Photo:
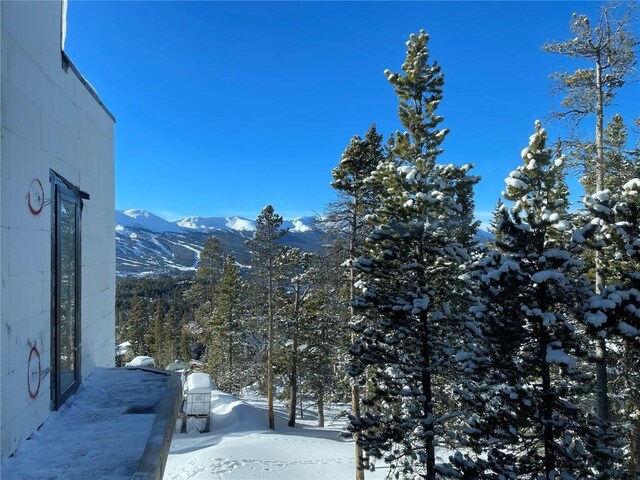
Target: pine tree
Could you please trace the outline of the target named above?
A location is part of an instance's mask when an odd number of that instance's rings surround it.
[[[286,343],[288,352],[286,364],[289,371],[288,385],[290,394],[289,404],[288,427],[295,427],[296,409],[298,397],[298,388],[300,353],[299,349],[304,332],[305,299],[313,287],[312,280],[312,271],[313,255],[295,248],[286,248],[283,252],[283,258],[284,268],[289,279],[284,289],[288,292],[288,299],[283,313],[285,318],[283,329],[288,338]]]
[[[145,355],[148,351],[147,343],[145,340],[145,333],[148,323],[148,317],[144,300],[137,296],[134,296],[131,300],[131,306],[130,313],[127,325],[127,336],[132,345],[132,349],[135,355]]]
[[[198,351],[204,349],[206,358],[208,358],[212,332],[211,327],[215,311],[215,289],[221,275],[224,257],[222,245],[216,237],[211,236],[206,240],[198,262],[196,274],[191,288],[184,293],[185,300],[193,307],[195,328],[199,345]]]
[[[422,31],[407,41],[407,55],[401,75],[385,71],[399,98],[399,117],[408,132],[396,135],[391,157],[380,163],[368,181],[379,193],[379,207],[369,216],[373,229],[367,239],[365,253],[353,264],[360,273],[359,285],[364,289],[352,304],[366,316],[366,322],[352,326],[357,336],[350,350],[353,361],[349,372],[363,383],[365,369],[370,372],[370,393],[363,401],[366,410],[360,419],[351,416],[352,429],[360,435],[358,441],[367,452],[390,463],[395,476],[432,479],[445,467],[436,464],[435,446],[443,432],[436,410],[444,400],[439,380],[446,370],[449,341],[453,335],[451,325],[457,314],[461,267],[469,258],[465,247],[453,237],[471,215],[464,211],[463,198],[477,179],[467,175],[471,166],[438,165],[435,160],[442,151],[440,146],[449,130],[437,128],[443,118],[435,113],[442,98],[443,76],[437,63],[429,63],[428,35]]]
[[[153,316],[145,333],[145,342],[148,347],[148,354],[153,357],[157,365],[161,365],[160,360],[164,329],[164,325],[165,305],[161,298],[156,298],[152,301],[155,306]]]
[[[585,197],[584,202],[588,210],[587,216],[592,219],[574,234],[576,241],[600,252],[611,266],[607,271],[609,282],[605,288],[591,296],[587,303],[584,319],[589,333],[596,339],[605,338],[615,347],[608,363],[619,373],[610,392],[616,400],[612,413],[615,432],[605,422],[602,427],[610,438],[614,438],[619,431],[627,432],[627,468],[634,479],[639,469],[637,458],[640,447],[640,424],[637,420],[640,410],[640,398],[638,370],[640,354],[638,343],[640,336],[640,322],[635,312],[640,310],[640,262],[639,250],[640,240],[640,179],[634,178],[610,191],[606,190]]]
[[[344,318],[349,314],[345,309],[345,299],[348,294],[348,286],[344,282],[344,271],[341,265],[343,261],[342,251],[328,247],[315,257],[310,282],[314,287],[309,293],[306,301],[303,319],[303,339],[305,347],[301,360],[301,370],[305,372],[309,391],[315,393],[317,399],[318,417],[318,426],[324,427],[324,398],[336,395],[341,398],[340,392],[346,392],[344,377],[344,353],[349,345],[348,328]]]
[[[233,256],[227,256],[224,262],[221,277],[216,287],[215,296],[216,309],[212,319],[211,329],[212,335],[209,366],[217,385],[223,390],[235,393],[239,391],[241,385],[239,383],[240,371],[243,367],[240,361],[240,353],[239,340],[241,335],[240,312],[240,301],[243,291],[243,284],[239,269]]]
[[[252,262],[255,272],[265,283],[267,302],[267,348],[266,375],[268,410],[268,422],[270,430],[275,428],[275,423],[273,405],[273,391],[274,373],[273,369],[275,333],[275,304],[274,300],[276,271],[276,262],[282,249],[279,239],[286,233],[286,229],[282,229],[283,220],[281,216],[277,215],[271,205],[266,205],[256,220],[256,228],[253,239],[248,241],[247,245],[252,255]]]
[[[375,194],[366,181],[376,167],[384,158],[382,144],[382,136],[378,134],[374,124],[366,133],[364,142],[359,136],[354,136],[345,150],[338,165],[332,172],[333,179],[331,186],[338,192],[338,200],[329,205],[326,223],[330,226],[331,230],[341,238],[345,236],[348,250],[344,255],[348,265],[349,287],[349,303],[355,299],[355,290],[354,286],[356,274],[353,263],[361,253],[363,242],[368,232],[366,226],[366,216],[372,212],[376,204]],[[364,480],[364,474],[362,450],[356,432],[355,437],[356,480]],[[360,419],[360,387],[355,381],[352,387],[352,414],[356,419]],[[349,306],[349,322],[356,322],[353,306]],[[355,333],[352,333],[351,341],[355,341]]]
[[[180,330],[180,337],[179,344],[178,357],[181,361],[185,362],[189,362],[192,358],[190,343],[191,342],[188,321],[184,321],[186,319],[183,319],[183,324]]]
[[[574,14],[570,28],[573,38],[563,42],[551,42],[542,47],[547,52],[565,55],[590,62],[591,67],[579,69],[572,73],[563,72],[552,75],[559,90],[567,95],[562,101],[563,111],[556,113],[556,117],[568,120],[575,127],[586,117],[595,116],[595,153],[593,170],[595,177],[595,191],[605,190],[606,164],[604,138],[605,108],[611,105],[616,93],[625,83],[633,72],[636,64],[635,49],[639,43],[631,28],[633,18],[631,6],[618,18],[615,14],[615,6],[607,3],[602,6],[597,24],[593,25],[587,16]],[[609,419],[608,381],[607,374],[607,347],[605,338],[601,338],[597,346],[598,350],[597,372],[599,389],[598,402],[598,413],[604,421]],[[596,252],[595,265],[595,285],[598,293],[605,288],[607,280],[603,271],[605,263],[600,253]]]
[[[629,180],[640,176],[640,164],[632,158],[632,152],[627,147],[628,137],[627,128],[622,117],[616,113],[603,132],[603,150],[605,170],[604,174],[603,189],[613,190],[622,186]],[[596,148],[595,143],[586,141],[581,143],[574,153],[578,163],[584,166],[584,171],[580,180],[587,194],[593,194],[597,191],[596,186],[596,165],[592,160],[595,156]]]
[[[471,450],[485,453],[472,460],[460,456],[454,459],[454,465],[473,478],[619,478],[619,470],[609,467],[619,458],[615,446],[608,443],[601,424],[591,419],[580,403],[589,387],[584,370],[583,338],[579,321],[585,291],[577,276],[582,263],[574,256],[571,238],[572,217],[568,210],[568,191],[564,179],[564,157],[553,159],[552,149],[546,147],[546,133],[536,121],[536,129],[522,155],[523,164],[511,173],[506,180],[505,199],[513,203],[513,207],[500,206],[496,214],[497,247],[477,263],[477,271],[473,274],[481,288],[481,302],[472,309],[482,333],[484,349],[457,353],[456,357],[473,372],[477,382],[465,382],[463,394],[469,403],[475,403],[476,415],[469,418],[466,430]]]

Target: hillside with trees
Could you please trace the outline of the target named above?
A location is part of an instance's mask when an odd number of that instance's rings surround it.
[[[331,174],[336,197],[321,217],[323,240],[310,250],[286,242],[282,216],[269,204],[257,217],[255,231],[242,237],[246,251],[239,263],[237,243],[232,249],[214,236],[207,236],[192,278],[122,279],[118,281],[117,340],[131,342],[134,355],[152,355],[162,367],[177,359],[197,362],[226,393],[241,394],[249,388],[268,397],[268,426],[274,428],[273,397],[289,402],[288,426],[294,426],[300,409],[316,408],[321,426],[326,402],[351,402],[349,434],[355,439],[354,476],[360,480],[378,463],[390,464],[390,478],[453,479],[639,479],[640,470],[640,118],[622,119],[614,101],[619,90],[636,87],[638,39],[632,31],[633,10],[604,4],[599,19],[575,15],[570,24],[569,40],[545,44],[542,50],[577,62],[574,72],[549,72],[561,99],[555,112],[540,111],[521,152],[516,151],[491,222],[489,241],[478,242],[473,191],[480,180],[471,161],[457,166],[441,161],[449,132],[440,104],[447,93],[444,72],[429,50],[430,36],[422,30],[408,37],[404,64],[384,73],[398,100],[398,116],[402,129],[385,138],[373,124],[351,139]],[[550,139],[544,124],[561,121],[570,127],[566,138]],[[571,205],[571,184],[579,184],[581,203]],[[577,125],[594,133],[579,137]]]

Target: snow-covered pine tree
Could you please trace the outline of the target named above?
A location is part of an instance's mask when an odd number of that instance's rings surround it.
[[[636,286],[628,281],[637,268],[634,258],[626,254],[625,241],[621,238],[627,238],[631,233],[623,233],[621,227],[633,229],[634,220],[626,218],[633,209],[628,207],[625,185],[632,179],[640,176],[640,161],[635,150],[628,145],[628,131],[621,115],[615,115],[603,133],[603,186],[597,190],[598,165],[594,160],[597,151],[595,142],[581,142],[572,154],[584,168],[581,180],[587,194],[583,201],[585,209],[579,220],[585,226],[578,231],[577,239],[586,247],[583,256],[589,272],[593,281],[597,271],[605,282],[587,304],[586,319],[593,320],[600,309],[595,307],[609,303],[608,297],[619,298],[617,290],[626,291]],[[635,341],[631,341],[618,331],[618,323],[625,317],[614,312],[628,307],[627,302],[621,304],[604,310],[608,321],[588,321],[586,325],[591,340],[590,346],[598,352],[606,352],[605,356],[593,355],[595,365],[601,380],[607,372],[608,381],[606,392],[600,388],[599,397],[600,411],[606,410],[608,414],[600,428],[607,433],[610,443],[614,443],[613,439],[623,431],[627,432],[629,447],[640,434],[640,424],[631,425],[629,415],[635,408],[629,402],[629,372],[637,369],[633,357]],[[629,471],[637,467],[628,466]],[[611,421],[611,425],[606,425],[607,420]]]
[[[365,217],[372,212],[376,204],[376,194],[366,182],[372,172],[384,158],[381,135],[377,133],[376,126],[372,125],[367,132],[363,141],[359,136],[354,136],[345,150],[337,167],[332,170],[333,179],[331,186],[337,191],[338,200],[328,205],[326,222],[331,232],[338,236],[339,240],[344,239],[348,249],[344,254],[348,271],[349,293],[349,303],[356,299],[354,286],[356,274],[353,263],[361,253],[368,230]],[[356,440],[359,433],[355,432],[356,480],[364,480],[364,462],[360,443]],[[352,386],[351,412],[355,418],[360,419],[360,387],[355,381]],[[355,317],[353,307],[349,306],[349,323],[359,322]],[[356,340],[353,332],[351,341]]]
[[[513,206],[501,205],[496,215],[497,247],[480,260],[473,275],[480,285],[481,303],[472,308],[484,339],[484,349],[457,353],[457,358],[478,377],[477,381],[465,383],[465,400],[476,405],[476,415],[468,418],[468,448],[478,454],[473,461],[459,454],[454,460],[455,466],[473,478],[524,478],[547,479],[618,478],[619,470],[603,468],[603,462],[615,463],[616,451],[612,452],[582,407],[581,401],[588,386],[580,360],[582,339],[579,321],[585,284],[577,276],[581,264],[572,251],[571,233],[572,219],[568,209],[568,190],[564,181],[563,157],[553,159],[553,151],[546,146],[546,133],[537,121],[535,131],[522,154],[523,164],[507,176],[505,197]]]
[[[399,97],[399,117],[407,132],[397,134],[391,156],[380,163],[367,181],[378,195],[379,206],[368,218],[373,228],[366,241],[364,254],[353,264],[359,273],[358,286],[363,289],[352,305],[366,317],[365,322],[351,325],[357,336],[350,350],[352,357],[350,373],[361,382],[365,381],[363,373],[367,371],[367,394],[363,400],[363,414],[360,419],[351,416],[352,430],[359,435],[358,441],[368,453],[390,463],[394,477],[436,479],[436,471],[446,471],[436,462],[436,445],[445,432],[439,419],[449,412],[438,410],[447,401],[438,381],[448,370],[447,359],[450,355],[450,340],[454,334],[452,321],[460,304],[461,267],[469,258],[462,243],[468,239],[454,237],[471,217],[468,201],[461,201],[478,179],[467,174],[471,166],[438,165],[435,160],[442,151],[440,146],[449,130],[437,128],[443,119],[436,111],[442,98],[443,76],[437,63],[430,63],[427,45],[429,37],[424,31],[410,36],[402,73],[384,72]]]
[[[311,271],[311,282],[314,286],[307,297],[303,318],[304,334],[303,341],[305,346],[301,360],[300,368],[306,380],[306,391],[316,395],[318,406],[318,426],[324,427],[324,398],[343,399],[349,385],[345,382],[344,363],[344,354],[349,343],[347,322],[345,322],[346,312],[344,306],[344,297],[348,294],[343,281],[345,273],[341,267],[343,260],[342,254],[329,247],[314,256],[314,267]]]
[[[574,129],[586,118],[595,116],[594,157],[583,159],[591,163],[590,167],[595,177],[595,192],[604,191],[607,171],[604,140],[605,109],[611,106],[617,92],[635,72],[636,58],[636,49],[640,42],[632,27],[634,20],[634,7],[629,3],[620,14],[620,5],[613,2],[602,3],[599,18],[593,23],[586,15],[574,14],[570,26],[572,38],[562,42],[551,42],[544,45],[542,49],[550,53],[561,54],[588,62],[589,68],[580,68],[573,72],[559,72],[551,76],[560,92],[566,95],[561,104],[563,109],[553,115],[568,122]],[[608,363],[606,338],[601,338],[597,346],[597,356],[596,371],[598,382],[598,413],[604,421],[609,421],[608,376],[607,367]],[[606,287],[605,261],[600,251],[595,254],[595,288],[598,293]]]
[[[634,480],[639,472],[640,444],[640,378],[639,374],[640,338],[640,179],[634,178],[622,185],[614,186],[613,192],[608,189],[585,197],[584,201],[589,221],[573,235],[576,241],[602,253],[602,257],[608,260],[607,276],[609,284],[599,292],[593,294],[586,303],[584,320],[592,339],[606,338],[609,344],[614,347],[609,357],[609,364],[614,367],[615,379],[609,392],[614,400],[611,412],[611,420],[616,431],[627,432],[627,443],[625,447],[626,469]],[[617,436],[606,421],[601,421],[599,427],[613,441]]]
[[[613,190],[622,186],[630,179],[640,177],[640,166],[630,157],[628,149],[628,130],[621,115],[615,114],[603,132],[603,150],[605,170],[602,189]],[[580,180],[587,194],[592,194],[596,192],[596,166],[593,161],[596,151],[595,143],[588,141],[580,143],[573,153],[575,161],[584,166]]]
[[[267,204],[256,219],[256,228],[253,238],[246,242],[252,258],[253,273],[262,280],[266,295],[267,303],[267,345],[266,378],[268,409],[267,408],[269,429],[275,429],[273,402],[274,373],[273,369],[275,333],[275,308],[274,295],[276,287],[275,283],[277,262],[283,248],[279,240],[288,231],[282,228],[283,220],[281,216],[275,213],[273,206]]]
[[[222,389],[228,392],[237,393],[241,387],[239,380],[244,366],[240,360],[242,356],[241,348],[239,344],[242,333],[241,318],[241,298],[243,294],[243,283],[239,269],[233,256],[229,255],[225,258],[220,279],[216,285],[214,297],[216,307],[211,322],[211,340],[209,354],[209,362],[210,370],[216,384]]]
[[[313,254],[301,250],[293,247],[286,247],[282,253],[282,259],[284,274],[287,278],[284,283],[284,305],[281,317],[283,335],[286,337],[286,368],[288,369],[289,407],[288,426],[295,427],[296,411],[298,400],[298,381],[300,376],[299,367],[301,355],[300,346],[303,340],[305,327],[304,320],[306,299],[313,286]]]
[[[199,350],[204,350],[205,359],[209,356],[211,337],[211,324],[215,311],[215,293],[216,285],[220,278],[224,258],[222,245],[216,237],[210,236],[206,241],[200,254],[195,277],[191,288],[185,292],[184,297],[194,310],[194,321],[195,339],[199,345]]]

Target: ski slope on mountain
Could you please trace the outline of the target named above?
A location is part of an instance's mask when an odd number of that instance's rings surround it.
[[[330,405],[325,412],[326,427],[318,428],[315,412],[306,411],[304,419],[298,420],[295,428],[287,427],[286,410],[283,404],[276,402],[276,431],[267,429],[266,400],[259,397],[247,397],[242,400],[214,389],[212,393],[212,412],[211,431],[207,433],[174,434],[164,478],[168,480],[217,480],[252,479],[275,480],[312,480],[319,479],[336,480],[354,478],[354,444],[350,438],[344,438],[339,434],[345,425],[347,405]],[[379,480],[386,477],[388,469],[384,465],[375,472],[367,472],[367,480]]]
[[[118,227],[120,227],[120,231],[127,227],[141,227],[157,233],[164,232],[182,232],[182,228],[178,225],[172,222],[165,220],[158,216],[146,211],[137,209],[130,209],[126,210],[116,210],[115,215],[116,231],[118,231]]]

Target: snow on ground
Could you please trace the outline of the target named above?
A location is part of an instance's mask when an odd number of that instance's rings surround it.
[[[23,441],[13,457],[3,460],[0,475],[1,480],[81,480],[94,479],[129,480],[136,471],[156,417],[156,413],[143,413],[147,410],[152,411],[166,393],[167,376],[137,370],[97,368],[60,409],[49,416],[41,428],[28,440]]]
[[[277,401],[275,405],[276,431],[268,430],[266,400],[260,397],[244,397],[242,400],[214,389],[212,393],[212,410],[211,431],[207,433],[174,434],[164,477],[165,480],[223,480],[246,479],[281,480],[311,480],[322,479],[333,480],[350,479],[354,477],[354,445],[351,439],[342,438],[340,434],[347,420],[345,415],[340,415],[349,407],[345,405],[329,405],[325,411],[325,428],[316,427],[317,419],[315,412],[306,411],[304,420],[297,419],[295,428],[287,427],[287,413],[284,405]],[[383,464],[376,472],[367,472],[366,480],[377,480],[384,479],[388,471]]]

